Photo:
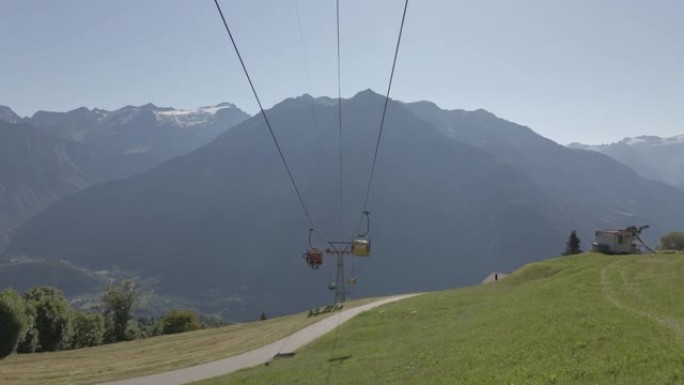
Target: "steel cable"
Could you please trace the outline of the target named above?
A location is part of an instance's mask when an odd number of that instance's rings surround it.
[[[364,214],[367,210],[367,207],[372,185],[377,158],[379,148],[384,127],[389,100],[389,98],[399,50],[408,6],[408,0],[405,0],[405,3],[402,18],[395,50],[392,67],[384,104],[380,125],[372,162],[371,169],[365,195],[361,219],[359,222],[359,231],[360,233],[363,222]]]
[[[269,121],[248,71],[244,61],[237,46],[236,42],[227,23],[226,19],[218,2],[218,0],[214,0],[214,2],[237,55],[250,86],[256,100],[269,132],[274,142],[283,164],[286,170],[292,185],[295,191],[303,210],[311,228],[315,228],[312,218],[305,204],[302,196],[289,167]]]

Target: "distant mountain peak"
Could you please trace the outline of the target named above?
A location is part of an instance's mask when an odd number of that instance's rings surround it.
[[[484,116],[489,117],[498,118],[495,114],[491,112],[481,108],[480,108],[473,111],[472,112],[480,116]]]
[[[359,92],[352,97],[352,99],[356,99],[358,98],[362,99],[371,98],[380,98],[384,99],[386,97],[385,96],[378,93],[369,88]]]
[[[235,104],[227,102],[222,102],[218,104],[212,107],[232,108],[237,108],[237,106]]]
[[[73,110],[68,111],[67,113],[81,113],[92,112],[88,108],[83,106],[84,107],[80,107]]]
[[[3,121],[11,123],[16,123],[20,121],[21,119],[11,108],[4,106],[0,106],[0,120]]]

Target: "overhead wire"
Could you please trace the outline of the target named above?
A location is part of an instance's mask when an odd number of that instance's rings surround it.
[[[367,217],[367,206],[373,179],[377,156],[384,126],[391,88],[394,74],[406,16],[408,4],[408,0],[405,0],[401,23],[394,55],[393,62],[381,120],[378,135],[374,152],[368,184],[364,201],[361,219],[359,223],[359,234],[361,231],[364,217]],[[330,383],[332,372],[332,362],[337,349],[339,337],[339,332],[342,314],[340,313],[338,317],[334,340],[329,361],[330,363],[326,378],[326,384]],[[339,0],[337,0],[338,56],[338,87],[340,122],[340,155],[341,153],[341,98],[340,91],[339,48]],[[340,157],[340,167],[342,165]],[[367,224],[370,228],[370,223]]]
[[[273,130],[270,122],[264,109],[256,90],[248,71],[245,63],[241,55],[235,40],[220,6],[218,0],[213,0],[216,6],[225,28],[228,34],[250,86],[259,107],[262,116],[264,120],[285,168],[303,210],[311,228],[315,230],[315,227],[311,216],[298,187],[278,141]]]
[[[297,24],[302,52],[304,67],[304,71],[307,85],[307,89],[310,96],[313,96],[313,90],[310,72],[310,67],[308,58],[308,54],[305,41],[298,0],[293,0],[295,8],[295,12],[297,21]],[[321,134],[315,109],[315,103],[311,102],[309,106],[310,107],[312,127],[316,130],[319,152],[316,156],[322,156],[323,152],[323,147]]]
[[[359,233],[361,230],[364,216],[367,209],[369,199],[374,175],[378,152],[380,145],[385,122],[389,99],[391,89],[399,51],[408,5],[409,0],[405,0],[402,18],[397,41],[387,90],[385,98],[381,120],[372,161],[371,168],[366,190],[363,206],[361,218],[359,222]]]
[[[294,4],[296,19],[303,59],[304,69],[308,92],[311,97],[313,94],[313,90],[310,71],[310,67],[308,57],[308,53],[304,36],[304,30],[301,19],[301,14],[298,2],[298,0],[293,0]],[[315,103],[312,101],[309,105],[309,111],[310,109],[312,127],[316,132],[316,136],[318,147],[318,152],[315,156],[322,157],[324,152],[321,133],[316,112]],[[318,172],[323,172],[322,162],[313,162],[318,164]],[[323,241],[320,238],[319,241]]]
[[[339,187],[339,216],[340,226],[342,225],[344,208],[343,201],[343,165],[342,136],[342,108],[341,85],[341,60],[340,37],[340,0],[336,0],[336,13],[337,47],[337,63],[338,97],[338,120],[339,142]]]

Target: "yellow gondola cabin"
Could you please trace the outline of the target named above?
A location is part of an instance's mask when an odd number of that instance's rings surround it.
[[[370,255],[371,247],[370,240],[363,238],[358,238],[353,240],[351,250],[354,256],[362,257]]]

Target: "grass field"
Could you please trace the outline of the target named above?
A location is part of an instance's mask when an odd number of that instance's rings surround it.
[[[326,315],[307,318],[307,313],[271,319],[264,321],[151,338],[76,350],[59,352],[13,355],[0,361],[0,385],[65,384],[89,384],[150,374],[186,367],[221,359],[259,347],[284,337],[310,324],[323,319]],[[350,302],[345,308],[361,305],[372,301],[372,298]]]
[[[528,265],[501,281],[488,285],[422,295],[364,313],[340,327],[338,334],[331,333],[301,350],[296,356],[201,383],[207,384],[449,384],[661,384],[665,385],[684,384],[684,255],[605,256],[594,254],[582,254]]]

